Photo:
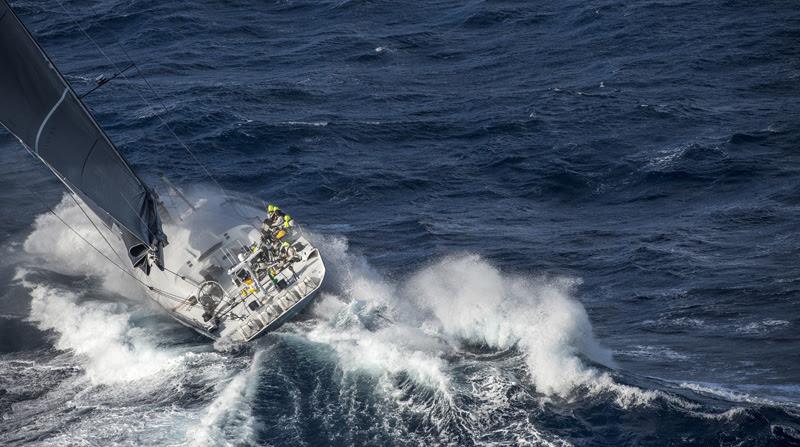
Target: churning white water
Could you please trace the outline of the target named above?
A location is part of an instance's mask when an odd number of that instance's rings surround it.
[[[253,411],[265,362],[269,362],[271,339],[289,334],[311,345],[341,373],[343,390],[363,376],[372,379],[376,398],[384,402],[388,422],[404,412],[428,413],[432,424],[464,426],[478,437],[496,409],[509,407],[508,398],[523,382],[542,399],[569,398],[577,393],[613,392],[620,407],[646,404],[659,395],[616,383],[610,374],[613,363],[610,353],[594,339],[589,319],[582,305],[572,297],[578,283],[575,279],[505,274],[480,256],[468,254],[449,256],[423,266],[406,277],[392,282],[373,269],[364,257],[350,254],[346,239],[314,235],[329,271],[323,292],[309,312],[313,319],[288,325],[280,334],[268,336],[254,349],[217,351],[212,345],[172,322],[145,298],[142,287],[89,247],[54,216],[47,214],[38,217],[25,244],[17,278],[31,296],[30,322],[50,334],[57,352],[48,363],[30,365],[27,375],[42,376],[41,370],[69,365],[69,374],[35,401],[43,410],[55,400],[71,408],[91,408],[76,424],[60,426],[59,417],[42,418],[32,427],[35,433],[58,431],[49,441],[78,442],[150,442],[173,445],[258,444],[259,418]],[[99,248],[105,244],[71,199],[66,198],[55,208],[58,214]],[[193,229],[185,225],[169,228],[168,264],[190,240]],[[504,353],[512,358],[508,370],[480,361],[481,353]],[[559,443],[558,437],[541,435],[533,423],[519,429],[525,440]],[[89,279],[66,287],[48,272]],[[470,415],[461,407],[465,399],[481,403]],[[341,405],[357,405],[355,392],[348,398],[344,390]],[[420,392],[428,397],[408,399],[408,394]],[[16,415],[26,414],[20,406]]]
[[[594,393],[606,391],[616,392],[620,406],[646,403],[657,395],[616,383],[605,369],[615,367],[610,352],[595,340],[585,308],[572,297],[578,281],[569,278],[530,277],[503,273],[480,256],[470,254],[446,257],[423,267],[400,281],[392,282],[383,278],[361,258],[349,255],[346,239],[317,236],[328,264],[331,283],[312,312],[321,320],[306,333],[307,339],[332,346],[339,359],[339,366],[346,371],[364,371],[389,379],[401,370],[418,382],[432,387],[444,395],[450,395],[451,359],[459,357],[471,346],[482,346],[491,350],[514,350],[520,352],[526,367],[526,376],[518,379],[530,382],[539,394],[568,398],[578,388]]]

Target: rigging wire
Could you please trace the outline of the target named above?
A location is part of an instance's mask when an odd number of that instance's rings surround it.
[[[60,216],[49,206],[43,202],[39,201],[48,209],[48,211],[53,215],[69,229],[83,241],[114,266],[127,275],[150,290],[163,296],[166,298],[178,303],[182,303],[186,300],[181,296],[153,286],[146,283],[136,276],[126,268],[118,264],[101,250],[94,245],[72,226]]]
[[[112,35],[115,42],[129,62],[128,66],[122,69],[113,61],[98,43],[84,28],[80,23],[65,6],[62,0],[57,0],[61,8],[69,19],[94,46],[98,51],[114,68],[117,72],[111,79],[120,76],[127,80],[131,79],[124,73],[133,67],[156,99],[159,107],[163,110],[166,115],[169,111],[161,98],[147,78],[118,39]],[[158,115],[159,120],[180,145],[192,158],[205,174],[220,190],[226,199],[232,197],[228,192],[211,173],[209,170],[189,147],[177,134],[162,115]],[[76,203],[111,249],[121,261],[121,257],[114,249],[80,204]],[[185,276],[164,267],[164,270],[190,284],[197,286],[196,282],[188,280]],[[132,88],[136,93],[148,106],[153,107],[153,103],[144,96],[136,87]],[[99,85],[80,97],[82,98],[99,87]],[[89,9],[98,14],[90,4]],[[152,231],[149,230],[149,226],[145,225],[153,237]]]
[[[204,172],[207,177],[219,188],[225,197],[229,197],[227,191],[217,180],[189,147],[177,134],[162,116],[158,115],[159,120],[169,132]],[[115,69],[125,80],[130,80],[124,73],[125,70],[120,70],[118,66],[80,24],[63,4],[62,0],[57,0],[62,9],[69,18],[81,32],[85,36],[90,40],[100,53]],[[135,69],[150,91],[155,97],[158,104],[166,115],[169,112],[162,99],[152,86],[139,67],[132,59],[127,51],[118,39],[112,34],[111,34],[116,44],[122,51],[125,57]],[[149,106],[153,107],[153,103],[146,98],[137,89],[134,89],[139,97]],[[96,14],[98,14],[90,4],[89,8]]]
[[[130,64],[123,69],[119,68],[118,64],[113,61],[98,43],[84,28],[80,23],[65,6],[62,0],[56,0],[69,19],[92,44],[116,71],[111,79],[120,76],[127,80],[131,79],[124,73],[133,67],[155,98],[158,105],[166,115],[169,111],[162,99],[139,67],[133,60],[128,52],[116,36],[112,35],[113,39]],[[42,202],[49,212],[53,215],[86,243],[113,265],[129,276],[149,289],[181,303],[185,300],[177,295],[154,287],[141,280],[123,266],[125,263],[122,258],[71,192],[68,192],[70,196],[108,246],[121,262],[122,265],[116,263],[57,214],[53,209]],[[224,188],[186,143],[179,137],[163,116],[157,115],[163,125],[179,144],[192,158],[210,180],[219,188],[226,200],[230,200],[233,196]],[[196,282],[164,266],[163,270],[191,285],[198,286]],[[153,107],[153,103],[144,96],[132,82],[131,86],[136,93],[148,106]],[[81,96],[81,98],[100,87],[98,86]],[[89,8],[96,14],[96,10],[90,5]]]
[[[116,255],[120,262],[124,265],[125,261],[123,259],[117,251],[108,240],[102,232],[84,209],[77,199],[73,194],[69,194],[73,201],[78,207],[89,221],[97,232],[102,238],[105,242],[111,251]]]
[[[41,194],[35,194],[29,190],[27,193],[43,206],[74,233],[112,264],[135,280],[151,290],[163,294],[170,294],[170,293],[154,287],[142,281],[127,269],[123,267],[126,263],[85,210],[71,191],[62,183],[65,188],[67,193],[90,222],[94,228],[104,241],[121,262],[121,265],[115,262],[108,256],[90,242],[64,220],[48,205],[43,200]],[[200,286],[196,282],[189,279],[185,276],[165,267],[164,270],[182,280],[188,284],[195,287]],[[36,159],[37,157],[32,151],[28,150],[29,154]],[[174,298],[179,295],[171,294]]]

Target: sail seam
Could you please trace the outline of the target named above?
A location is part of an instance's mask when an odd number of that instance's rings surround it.
[[[65,88],[60,98],[57,102],[51,109],[45,117],[43,121],[38,130],[35,141],[34,150],[37,155],[39,152],[39,141],[43,130],[45,126],[55,111],[61,104],[64,100],[69,90],[68,88]]]
[[[100,140],[99,138],[94,140],[94,142],[90,148],[90,149],[83,162],[83,164],[81,168],[81,180],[84,177],[87,164],[98,143]]]

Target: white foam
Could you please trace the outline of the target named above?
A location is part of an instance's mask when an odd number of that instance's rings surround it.
[[[767,319],[765,320],[753,322],[737,326],[736,331],[745,334],[756,335],[763,334],[789,326],[790,322],[785,320],[775,319]]]
[[[339,360],[339,366],[346,372],[365,372],[374,374],[386,380],[379,382],[386,392],[395,393],[392,377],[402,372],[408,374],[410,378],[418,383],[429,386],[443,393],[448,391],[449,377],[445,371],[445,362],[433,351],[429,349],[430,339],[420,338],[416,329],[395,324],[379,330],[369,330],[355,319],[348,318],[348,313],[353,312],[357,304],[352,302],[344,311],[332,316],[332,320],[327,323],[317,325],[307,335],[310,340],[329,345],[334,348]],[[326,296],[325,301],[337,299]]]
[[[593,337],[590,323],[583,307],[568,296],[575,282],[568,280],[541,280],[505,275],[476,255],[447,258],[418,272],[405,287],[404,294],[421,308],[430,310],[432,315],[427,321],[428,325],[455,342],[464,341],[483,344],[500,349],[507,349],[515,345],[525,352],[530,374],[537,390],[545,394],[567,395],[572,389],[589,381],[596,375],[593,369],[585,366],[578,355],[583,355],[591,360],[612,366],[610,351],[600,347]]]
[[[204,413],[197,427],[192,427],[188,430],[186,435],[190,445],[204,446],[209,445],[219,445],[230,446],[255,444],[255,433],[256,423],[252,411],[252,406],[255,396],[262,362],[261,357],[262,351],[257,351],[253,358],[250,367],[240,372],[229,381],[221,387],[216,398],[205,408]]]
[[[310,122],[304,121],[288,121],[286,122],[282,124],[284,124],[292,126],[302,126],[321,127],[325,127],[330,123],[327,121],[314,121]]]
[[[313,311],[321,321],[306,334],[310,340],[331,346],[339,359],[339,366],[346,372],[355,370],[385,377],[404,373],[419,383],[432,387],[442,394],[452,395],[449,357],[459,356],[464,344],[480,344],[499,350],[516,349],[523,354],[530,379],[540,394],[568,397],[580,388],[591,394],[610,392],[616,395],[616,403],[623,407],[646,405],[663,394],[616,383],[611,375],[587,364],[584,359],[614,368],[610,351],[599,345],[593,336],[590,322],[582,305],[570,297],[578,281],[562,278],[534,278],[505,274],[477,255],[465,255],[448,257],[421,269],[402,281],[389,282],[374,271],[363,258],[349,254],[346,239],[314,237],[329,267],[329,294],[321,297]]]
[[[41,214],[36,218],[33,230],[23,244],[25,252],[35,257],[39,266],[63,274],[77,276],[94,276],[101,279],[104,287],[110,291],[130,297],[144,297],[143,288],[134,280],[111,263],[81,239],[81,236],[103,252],[114,262],[120,265],[127,265],[126,250],[118,237],[109,234],[96,217],[92,218],[121,259],[117,257],[73,200],[65,194],[60,202],[54,209],[55,213],[81,235],[80,237],[52,214],[48,213]]]
[[[767,398],[735,390],[719,384],[698,382],[683,382],[678,385],[683,388],[691,390],[699,394],[704,395],[722,398],[728,401],[733,402],[775,406],[791,406],[799,409],[800,404],[794,401]],[[761,387],[765,391],[769,391],[771,388],[779,390],[782,394],[791,394],[789,393],[797,394],[798,390],[796,385],[784,386],[775,385],[771,387],[766,386],[750,387],[756,390]],[[739,385],[739,387],[746,387],[746,385]]]
[[[39,284],[25,282],[26,287],[30,288],[32,297],[30,318],[41,330],[54,330],[56,334],[55,348],[72,351],[82,359],[87,376],[92,382],[107,384],[135,380],[151,376],[165,369],[177,366],[178,359],[164,351],[157,348],[157,342],[146,332],[129,324],[129,315],[120,304],[89,301],[78,304],[78,297],[75,293]]]
[[[242,371],[239,357],[222,355],[212,351],[210,344],[173,346],[163,337],[180,327],[177,323],[150,317],[148,307],[96,295],[104,292],[93,287],[83,288],[81,282],[69,290],[47,281],[47,270],[71,276],[98,278],[104,289],[131,298],[143,299],[146,295],[142,286],[90,247],[53,215],[48,213],[37,217],[32,231],[23,245],[27,260],[22,258],[15,279],[31,292],[31,309],[29,318],[38,328],[51,332],[55,348],[65,352],[57,357],[59,363],[68,363],[76,375],[39,398],[46,406],[53,402],[76,407],[99,409],[62,428],[59,421],[41,418],[31,430],[49,433],[56,427],[59,432],[55,437],[45,435],[56,444],[72,444],[82,442],[105,444],[110,440],[130,439],[131,435],[146,444],[183,444],[205,433],[215,444],[227,442],[235,446],[252,438],[255,429],[253,418],[248,416],[250,401],[239,397],[251,395],[257,377],[258,365]],[[224,198],[212,195],[210,206],[178,226],[164,225],[171,239],[165,255],[167,265],[178,265],[183,251],[189,248],[193,228],[214,224],[225,225],[213,208]],[[65,196],[54,211],[84,237],[118,263],[129,265],[127,257],[119,260],[71,198]],[[201,398],[213,397],[208,407],[182,407],[174,401],[199,386],[209,389],[221,382],[229,384],[209,392]],[[159,287],[180,291],[185,284],[154,269],[150,279]],[[98,226],[118,253],[124,256],[125,250],[120,241],[98,222]],[[242,221],[231,212],[222,217]],[[195,427],[184,432],[173,428],[187,426]],[[191,387],[184,389],[184,383],[192,383]],[[104,427],[101,433],[95,430],[98,426]]]
[[[363,257],[353,256],[348,253],[348,245],[345,239],[311,236],[321,249],[328,268],[326,281],[333,292],[321,296],[312,311],[320,320],[306,335],[310,340],[332,346],[339,359],[339,365],[346,372],[367,372],[385,379],[380,382],[386,391],[394,392],[391,378],[402,372],[407,374],[412,380],[446,394],[449,380],[445,368],[446,363],[440,357],[441,344],[428,336],[418,327],[413,327],[392,318],[397,292],[394,285],[384,280],[368,264]]]
[[[76,363],[77,377],[64,382],[35,401],[47,408],[56,405],[98,409],[66,427],[59,428],[59,433],[49,440],[56,444],[69,444],[86,441],[103,444],[109,440],[129,439],[132,433],[142,442],[152,444],[239,445],[253,441],[256,424],[251,409],[261,361],[257,353],[249,368],[241,369],[237,357],[228,357],[209,351],[210,346],[164,346],[162,326],[139,327],[132,321],[138,312],[126,304],[94,300],[86,296],[87,292],[72,292],[48,285],[35,283],[23,278],[21,283],[31,291],[31,319],[40,329],[53,332],[55,348],[65,351],[69,357],[60,356],[53,362],[57,365]],[[213,397],[207,406],[182,408],[175,400],[183,396],[185,383],[211,390],[193,399]],[[40,419],[31,429],[48,433],[52,426],[60,426],[60,420]],[[95,431],[98,426],[105,427],[101,432]],[[49,368],[46,364],[36,368]]]
[[[678,352],[668,347],[660,346],[638,345],[633,345],[629,349],[617,351],[618,354],[632,357],[659,360],[665,359],[682,361],[683,360],[688,360],[690,356]]]

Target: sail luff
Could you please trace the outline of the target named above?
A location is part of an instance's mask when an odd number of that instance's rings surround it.
[[[69,93],[93,124],[109,146],[122,163],[128,170],[131,176],[133,176],[142,187],[146,188],[144,183],[130,166],[127,161],[121,154],[91,113],[88,108],[48,55],[7,2],[7,0],[0,0],[0,2],[5,3],[7,10],[19,25],[33,45],[37,48],[40,53],[42,58],[49,64],[49,68],[56,74],[65,87],[65,93]],[[57,107],[63,101],[64,95],[53,108],[50,113],[54,112]],[[46,117],[39,131],[39,133],[46,123],[48,117]],[[38,135],[36,140],[38,144]]]
[[[132,264],[147,271],[149,267],[146,257],[148,251],[152,252],[159,267],[166,236],[162,232],[154,195],[133,170],[97,122],[87,107],[6,1],[0,0],[0,98],[0,121],[27,149],[44,163],[65,185],[69,190],[79,196],[107,225],[116,224],[126,245]]]

